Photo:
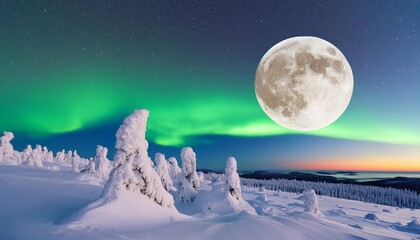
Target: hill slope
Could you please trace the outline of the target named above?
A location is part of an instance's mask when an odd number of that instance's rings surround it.
[[[149,221],[145,219],[125,229],[120,226],[113,228],[111,224],[104,228],[98,229],[94,226],[82,229],[69,227],[65,222],[75,213],[90,203],[99,198],[102,191],[102,186],[81,181],[79,175],[68,170],[54,171],[46,169],[21,166],[0,166],[0,239],[243,239],[358,239],[362,238],[373,239],[411,239],[420,238],[420,227],[416,221],[420,216],[420,210],[400,209],[392,207],[371,204],[322,196],[318,198],[321,211],[326,218],[319,218],[303,212],[303,205],[300,194],[280,192],[276,193],[269,191],[263,193],[253,188],[243,188],[243,197],[256,211],[258,215],[250,214],[244,212],[224,215],[197,213],[197,209],[192,210],[190,204],[176,204],[177,209],[190,217],[174,222]],[[374,214],[377,218],[364,217],[369,213]],[[203,186],[203,189],[213,187],[210,185]],[[136,204],[130,200],[129,204]]]

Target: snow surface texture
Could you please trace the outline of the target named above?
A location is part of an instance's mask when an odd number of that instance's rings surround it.
[[[77,215],[68,222],[70,222],[67,226],[72,229],[81,230],[109,230],[128,231],[141,230],[157,226],[168,224],[175,221],[188,220],[187,216],[181,214],[174,208],[169,209],[161,206],[153,201],[146,195],[133,191],[120,191],[117,198],[112,201],[108,201],[108,199],[102,198],[89,205],[85,208]]]
[[[99,198],[103,190],[103,186],[87,184],[77,179],[80,174],[72,172],[70,167],[61,167],[61,171],[52,171],[45,168],[0,165],[0,239],[31,239],[35,240],[46,239],[138,239],[142,240],[159,239],[198,239],[202,240],[259,239],[289,239],[293,240],[308,239],[322,240],[329,239],[420,239],[420,210],[406,209],[322,196],[318,196],[319,208],[327,218],[318,218],[308,214],[303,214],[304,208],[302,194],[266,190],[266,193],[259,193],[258,188],[242,187],[242,196],[245,202],[256,210],[259,215],[249,214],[245,212],[235,213],[226,210],[225,204],[217,211],[217,201],[212,201],[220,197],[226,202],[226,190],[218,192],[217,188],[226,183],[222,180],[201,186],[195,201],[191,203],[176,203],[178,211],[193,217],[182,217],[164,218],[168,215],[168,210],[156,204],[145,196],[134,192],[124,191],[123,197],[109,205],[99,207],[98,212],[118,211],[111,215],[88,215],[97,225],[63,225],[63,221],[75,212]],[[378,223],[364,218],[367,213],[373,213],[379,218]],[[262,194],[266,194],[269,201],[263,202],[257,199]],[[112,227],[112,218],[119,218],[120,224]],[[205,210],[205,206],[213,207],[213,211]],[[200,194],[212,195],[210,200]],[[198,204],[200,199],[204,200],[203,205]],[[99,228],[99,223],[106,227]],[[122,206],[130,206],[129,210]],[[151,218],[146,218],[146,214]]]
[[[189,202],[193,201],[196,196],[198,190],[200,186],[200,181],[198,175],[196,171],[196,155],[194,151],[193,151],[191,147],[185,147],[181,150],[182,170],[182,177],[180,181],[180,184],[177,196],[177,200],[183,202]]]
[[[230,156],[227,160],[225,170],[225,177],[227,185],[228,190],[232,197],[238,200],[241,198],[241,191],[240,180],[239,176],[237,172],[237,162],[235,158]]]

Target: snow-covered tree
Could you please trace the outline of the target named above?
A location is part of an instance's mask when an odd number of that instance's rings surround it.
[[[28,159],[32,153],[33,150],[31,145],[27,145],[26,149],[24,149],[21,155],[21,159],[22,163],[26,163]]]
[[[96,151],[96,156],[92,159],[90,160],[88,165],[86,165],[85,170],[84,168],[83,172],[87,172],[93,175],[103,182],[106,182],[109,178],[110,173],[113,168],[113,166],[111,162],[107,157],[108,149],[105,147],[98,145]]]
[[[35,150],[34,148],[31,154],[28,158],[26,162],[25,163],[26,165],[31,166],[39,167],[43,167],[42,158],[42,149],[40,145],[36,145]]]
[[[182,170],[184,176],[192,186],[195,190],[198,190],[200,186],[200,183],[198,175],[196,171],[196,155],[192,148],[190,147],[185,147],[181,150]]]
[[[66,164],[72,165],[73,159],[73,153],[70,149],[65,156],[64,161]]]
[[[227,188],[229,192],[232,196],[233,197],[238,200],[241,198],[241,191],[240,180],[239,176],[237,172],[237,162],[235,158],[230,156],[227,160],[225,170],[225,180],[227,184]]]
[[[206,181],[210,183],[215,182],[219,182],[225,179],[224,174],[217,173],[211,172],[207,172],[209,173],[205,173],[204,176],[205,181]]]
[[[318,204],[317,196],[314,190],[312,189],[308,189],[303,192],[304,198],[303,196],[304,206],[304,211],[307,212],[317,215],[321,214]]]
[[[404,189],[399,189],[352,184],[317,182],[281,179],[255,179],[241,178],[241,185],[249,187],[258,188],[264,186],[268,189],[275,191],[279,191],[299,193],[307,189],[314,189],[317,194],[338,198],[361,201],[369,203],[373,203],[398,207],[411,208],[420,209],[420,197],[416,191]],[[210,174],[206,174],[206,178],[215,182],[221,176],[213,173],[212,173]]]
[[[147,152],[148,147],[148,143],[145,137],[147,120],[149,113],[147,110],[136,110],[134,113],[128,116],[118,130],[116,134],[116,143],[115,168],[109,180],[105,186],[104,191],[102,196],[106,199],[110,200],[118,198],[119,192],[125,190],[138,192],[145,195],[158,204],[168,208],[174,208],[174,204],[173,197],[167,192],[163,186],[159,176],[150,164],[150,159]]]
[[[180,186],[178,191],[177,199],[183,202],[188,202],[193,201],[195,197],[200,186],[200,181],[198,175],[196,171],[196,155],[194,151],[193,151],[191,147],[184,147],[181,151],[182,169],[182,173],[183,177],[180,181]]]
[[[10,142],[14,138],[14,134],[11,132],[4,131],[6,132],[3,132],[3,136],[0,137],[0,163],[11,164],[20,164],[21,162],[20,154],[16,151],[14,151],[13,146]]]
[[[199,171],[198,173],[197,171],[197,174],[199,178],[200,182],[201,182],[205,181],[205,177],[203,172]]]
[[[14,134],[11,132],[9,132],[5,131],[4,133],[3,131],[3,136],[0,137],[0,149],[1,153],[0,157],[7,157],[12,156],[14,151],[13,146],[10,142],[14,138]]]
[[[66,158],[66,154],[64,148],[63,150],[59,152],[58,151],[54,160],[59,163],[65,163]]]
[[[94,157],[93,161],[95,162],[96,172],[96,176],[103,181],[107,181],[109,178],[110,173],[113,168],[113,166],[110,161],[107,157],[108,149],[99,145],[97,147],[95,159]]]
[[[75,150],[73,155],[71,159],[72,170],[77,173],[81,172],[80,171],[80,167],[84,167],[83,161],[79,155],[77,154],[77,150]]]
[[[174,189],[173,182],[170,176],[170,167],[168,162],[165,158],[165,155],[161,153],[156,153],[155,156],[155,169],[161,180],[164,187],[167,191],[172,190]]]
[[[178,181],[179,176],[182,172],[182,170],[178,165],[178,163],[175,157],[170,157],[168,160],[170,167],[170,175],[173,182]]]
[[[49,152],[48,149],[45,145],[42,149],[42,155],[43,161],[48,162],[53,162],[54,160],[53,154],[50,150]]]
[[[88,173],[94,175],[96,174],[96,165],[95,160],[94,162],[92,158],[89,163],[86,166],[81,172],[84,173]]]

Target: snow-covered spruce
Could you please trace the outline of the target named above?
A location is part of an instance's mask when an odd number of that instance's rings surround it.
[[[175,157],[170,157],[168,160],[170,167],[170,175],[173,182],[178,181],[179,176],[182,172],[182,170],[178,165],[178,163]]]
[[[116,133],[116,143],[115,168],[112,170],[110,178],[106,183],[100,198],[82,209],[70,219],[68,227],[76,229],[84,229],[88,228],[97,229],[104,229],[127,230],[131,231],[144,229],[157,226],[161,224],[168,224],[172,222],[186,218],[186,216],[179,213],[175,207],[173,197],[164,188],[158,175],[150,163],[151,161],[147,153],[148,143],[145,138],[146,124],[149,113],[147,110],[137,110],[127,117]]]
[[[217,173],[211,172],[209,172],[204,174],[204,179],[209,182],[218,182],[223,180],[224,178],[224,174]]]
[[[96,155],[89,163],[82,172],[85,172],[90,174],[94,176],[102,182],[106,182],[109,178],[110,173],[113,168],[113,164],[111,162],[107,157],[108,149],[105,147],[98,145],[96,151]]]
[[[200,182],[200,184],[206,184],[211,182],[208,182],[205,178],[205,176],[203,172],[199,171],[198,170],[197,174],[199,178]]]
[[[48,151],[48,149],[45,145],[42,149],[42,157],[43,161],[48,162],[53,162],[54,160],[53,154],[52,151]]]
[[[80,168],[81,159],[79,155],[78,155],[76,150],[75,149],[74,154],[71,159],[72,170],[77,173],[81,172],[80,171],[79,166]]]
[[[62,151],[58,152],[57,153],[55,158],[54,159],[55,162],[63,164],[65,163],[66,155],[64,148]]]
[[[77,150],[75,150],[71,159],[71,162],[72,168],[74,172],[78,173],[83,169],[89,164],[89,160],[83,158],[78,155]]]
[[[318,204],[317,196],[314,190],[312,189],[308,189],[303,192],[304,198],[303,197],[304,205],[304,211],[316,215],[320,215],[321,213]]]
[[[43,167],[42,156],[42,149],[40,145],[36,145],[35,149],[33,149],[33,150],[28,158],[25,163],[26,165],[31,166],[39,167]]]
[[[225,180],[227,184],[227,189],[232,196],[233,197],[238,200],[241,198],[241,191],[240,180],[239,176],[237,172],[237,162],[235,158],[230,156],[227,160],[225,170]]]
[[[177,195],[177,200],[183,202],[189,202],[193,201],[197,194],[197,192],[200,186],[200,181],[198,175],[196,171],[196,155],[194,151],[193,151],[191,147],[185,147],[181,150],[182,170],[182,179],[180,180],[180,184]]]
[[[73,161],[73,153],[70,149],[67,153],[68,154],[65,154],[64,162],[67,164],[72,166],[73,167],[72,165]]]
[[[200,183],[198,175],[196,169],[196,155],[192,148],[190,147],[184,147],[181,151],[182,168],[182,172],[184,176],[196,191],[200,188]]]
[[[107,183],[106,183],[102,197],[109,201],[117,199],[121,191],[130,191],[137,192],[146,196],[150,199],[158,204],[167,208],[174,208],[174,204],[173,197],[167,192],[163,186],[159,176],[150,164],[150,159],[147,152],[148,147],[148,143],[145,137],[147,120],[149,113],[147,110],[136,110],[134,113],[128,116],[118,130],[116,134],[117,142],[116,140],[115,170]]]
[[[27,146],[23,151],[21,155],[21,161],[24,165],[25,164],[32,153],[33,150],[31,145],[27,145]]]
[[[11,132],[4,131],[6,132],[3,132],[3,136],[0,137],[0,164],[12,164],[14,165],[21,164],[21,158],[19,153],[13,149],[13,145],[9,142],[14,138],[14,134]]]
[[[262,179],[253,179],[241,178],[241,185],[256,188],[263,186],[270,190],[276,191],[280,190],[286,192],[300,193],[306,189],[313,189],[320,195],[346,199],[386,205],[391,206],[402,207],[416,209],[420,209],[420,194],[413,190],[389,188],[382,187],[351,184],[335,183],[315,182],[295,180],[277,179],[264,180]],[[216,174],[219,178],[221,176]]]
[[[155,169],[161,180],[164,187],[167,191],[172,190],[174,189],[173,182],[170,176],[170,168],[169,164],[165,158],[165,155],[161,153],[156,153],[155,156]]]

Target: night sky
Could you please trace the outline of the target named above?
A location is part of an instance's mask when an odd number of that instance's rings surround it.
[[[180,147],[189,145],[196,150],[198,168],[223,169],[227,157],[231,155],[237,157],[239,169],[332,169],[420,171],[420,1],[178,1],[0,1],[0,130],[15,132],[14,147],[20,151],[28,144],[44,144],[55,152],[63,149],[77,149],[80,155],[87,158],[94,155],[97,143],[109,147],[112,156],[116,131],[125,117],[136,109],[145,108],[150,111],[147,136],[150,143],[149,154],[152,158],[157,151],[179,158]],[[316,36],[329,41],[341,50],[351,65],[354,77],[353,97],[345,113],[333,124],[323,129],[310,132],[296,132],[277,125],[264,114],[255,97],[254,78],[258,63],[267,50],[280,41],[293,36]]]

